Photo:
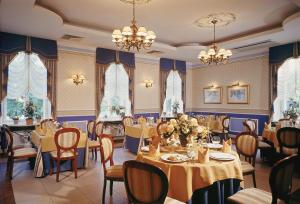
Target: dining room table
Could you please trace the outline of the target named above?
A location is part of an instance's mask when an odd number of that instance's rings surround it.
[[[145,162],[158,167],[162,169],[167,176],[169,183],[169,187],[168,196],[183,202],[187,202],[191,199],[193,194],[197,189],[201,189],[212,185],[217,182],[221,182],[225,180],[229,180],[234,179],[234,180],[243,181],[243,177],[240,160],[238,155],[234,150],[227,154],[233,155],[231,160],[222,160],[214,159],[210,158],[208,162],[204,163],[201,163],[195,158],[191,160],[185,160],[178,162],[172,162],[161,159],[165,156],[171,152],[165,151],[161,151],[157,154],[153,155],[146,151],[139,151],[136,159],[139,161]],[[222,153],[221,150],[213,149],[210,150],[210,154],[215,153]],[[180,151],[180,154],[186,155],[185,151]],[[236,189],[239,189],[240,182],[237,183]]]
[[[153,124],[146,123],[144,124],[139,124],[125,125],[125,148],[129,150],[131,152],[136,154],[138,151],[139,147],[144,141],[145,140],[151,138],[155,135],[156,135],[156,129],[157,125],[155,123]]]
[[[31,138],[32,145],[37,148],[37,155],[34,170],[34,176],[38,178],[39,177],[43,177],[49,174],[50,170],[50,163],[51,161],[50,152],[57,150],[54,139],[54,135],[56,131],[55,129],[45,131],[41,131],[40,127],[36,127],[36,130],[32,131]],[[89,151],[87,139],[87,134],[80,130],[80,137],[79,142],[77,148],[78,155],[77,160],[77,164],[78,168],[86,168],[88,165],[88,155]],[[71,169],[71,161],[67,161],[61,164],[61,171],[66,171]],[[55,162],[53,168],[54,174],[56,170]]]

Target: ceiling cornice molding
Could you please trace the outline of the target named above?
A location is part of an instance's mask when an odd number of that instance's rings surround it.
[[[234,58],[230,59],[230,63],[228,63],[228,64],[236,62],[249,60],[257,58],[269,56],[269,52],[268,51],[266,52],[262,52],[249,55],[248,55],[241,57]],[[191,63],[191,67],[189,68],[193,69],[197,69],[209,67],[209,65],[205,65],[198,63]]]

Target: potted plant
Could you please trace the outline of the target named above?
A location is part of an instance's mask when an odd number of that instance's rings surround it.
[[[33,119],[36,108],[32,101],[29,101],[25,103],[24,114],[24,115],[26,119],[26,125],[32,125],[33,123]]]
[[[8,114],[8,118],[9,116],[13,121],[14,124],[18,124],[19,119],[19,115],[18,115],[17,111],[12,111],[14,112],[10,111]]]
[[[36,113],[35,118],[38,123],[40,122],[42,117],[40,113]]]

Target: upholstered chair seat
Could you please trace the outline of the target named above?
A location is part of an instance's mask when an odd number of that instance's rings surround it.
[[[245,161],[241,161],[242,172],[245,174],[246,173],[250,173],[256,170],[255,169],[250,163],[249,163]]]
[[[248,204],[252,203],[259,204],[271,204],[272,200],[272,194],[268,192],[255,188],[247,188],[243,190],[238,192],[232,196],[228,198],[228,200],[230,203],[239,204],[244,204],[248,203]]]
[[[98,148],[99,147],[100,149],[100,142],[97,140],[92,140],[88,139],[88,144],[89,148]]]
[[[261,141],[259,141],[258,146],[259,149],[266,148],[271,148],[271,144],[270,146],[268,143]]]
[[[123,179],[123,166],[121,165],[113,165],[115,166],[111,166],[107,167],[106,177],[109,178],[113,178],[118,179],[116,178]]]
[[[36,156],[37,152],[36,149],[32,148],[19,148],[21,149],[16,149],[14,152],[14,158],[16,158],[16,159],[20,157],[32,157]]]
[[[60,157],[63,158],[74,157],[75,155],[75,153],[74,152],[70,150],[71,151],[67,151],[61,152]],[[56,158],[58,157],[58,153],[57,151],[53,151],[51,152],[50,153],[51,157]],[[78,152],[76,152],[76,156],[78,156]]]

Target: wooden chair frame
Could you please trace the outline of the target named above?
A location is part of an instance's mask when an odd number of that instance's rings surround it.
[[[54,119],[50,118],[46,119],[45,119],[40,122],[40,127],[43,128],[43,124],[50,121],[53,122],[54,122]]]
[[[88,137],[91,137],[89,138],[94,139],[95,137],[95,129],[96,125],[95,127],[96,122],[93,120],[89,120],[87,124],[87,129]],[[90,132],[89,127],[92,122],[93,124],[93,128],[92,132]]]
[[[14,151],[18,149],[22,149],[22,147],[17,148],[13,148],[14,138],[13,140],[13,135],[8,126],[7,125],[3,125],[1,128],[1,130],[5,135],[5,137],[9,136],[9,141],[7,140],[8,141],[7,148],[7,153],[8,157],[7,162],[7,173],[9,174],[9,178],[12,179],[13,175],[14,159],[21,159],[32,158],[36,157],[36,153],[30,155],[22,156],[16,156],[14,155]]]
[[[300,130],[299,128],[289,127],[282,127],[284,128],[280,128],[277,132],[276,136],[279,144],[280,149],[280,153],[283,154],[284,154],[283,149],[283,147],[290,148],[298,148],[298,155],[300,155]],[[292,145],[285,144],[281,137],[282,132],[284,132],[285,131],[295,131],[296,137],[298,134],[299,139],[297,140],[298,142],[298,144]]]
[[[162,121],[157,125],[156,129],[158,136],[162,137],[161,136],[162,133],[160,131],[160,127],[165,124],[167,124],[167,121]]]
[[[56,174],[56,181],[59,182],[60,166],[60,161],[68,160],[72,160],[72,164],[73,170],[75,174],[75,178],[77,178],[77,148],[80,138],[80,132],[78,129],[74,128],[62,128],[55,133],[54,138],[55,143],[57,150],[57,157],[51,157],[52,161],[50,163],[50,175],[54,174],[53,173],[53,164],[54,160],[56,161],[56,165],[57,169]],[[64,147],[59,144],[58,140],[60,135],[65,133],[75,133],[76,137],[75,143],[72,146],[68,147]],[[72,151],[73,149],[73,155],[68,157],[61,157],[61,154],[66,151]]]
[[[155,166],[145,163],[134,160],[130,160],[125,162],[124,161],[123,167],[124,175],[124,179],[125,185],[128,201],[129,203],[140,204],[160,204],[164,203],[165,200],[168,192],[168,186],[169,186],[167,177],[163,171],[159,168]],[[128,177],[127,172],[129,168],[134,168],[139,169],[153,173],[157,174],[160,178],[162,183],[162,191],[157,200],[155,200],[148,202],[143,202],[137,199],[131,191],[129,185],[129,181]]]
[[[99,121],[96,123],[95,121],[91,121],[94,122],[93,135],[94,136],[90,139],[93,141],[97,141],[98,139],[97,135],[102,134],[103,132],[104,123],[100,121]],[[99,148],[100,150],[100,142],[99,145],[91,147],[90,148],[92,152],[92,159],[98,160],[97,159],[97,152]],[[97,127],[100,125],[102,125],[100,133],[97,132]]]
[[[277,199],[283,200],[285,203],[289,203],[289,200],[292,193],[291,194],[292,184],[292,175],[289,176],[291,176],[290,179],[291,182],[289,184],[290,191],[288,192],[283,192],[282,189],[277,189],[276,187],[276,183],[278,176],[279,171],[292,163],[294,164],[294,168],[295,168],[296,162],[297,160],[299,163],[300,159],[299,155],[292,155],[281,160],[274,164],[274,166],[272,167],[269,179],[269,184],[271,189],[272,195],[272,204],[277,204]]]
[[[102,203],[104,204],[105,202],[105,198],[106,190],[107,180],[110,181],[110,195],[112,195],[113,191],[113,183],[114,181],[118,182],[122,182],[125,180],[122,178],[115,178],[109,177],[107,176],[107,172],[106,163],[109,162],[111,167],[112,166],[114,165],[113,157],[114,149],[114,143],[111,135],[101,134],[96,136],[100,139],[100,147],[101,163],[103,167],[104,173],[103,191],[102,198]],[[110,155],[109,155],[107,159],[105,159],[104,151],[102,143],[102,139],[106,139],[105,138],[110,140],[110,141],[112,145],[112,151]]]
[[[249,132],[254,132],[252,133],[256,134],[257,128],[257,122],[255,120],[251,119],[246,119],[243,123],[244,127],[246,127],[248,133]],[[247,121],[250,121],[254,123],[255,125],[255,127],[253,131],[252,131],[250,126],[248,125]]]
[[[258,139],[257,135],[252,132],[241,132],[241,133],[237,135],[236,140],[236,147],[238,155],[241,156],[241,155],[245,157],[245,161],[249,163],[254,167],[255,167],[256,158],[258,147]],[[256,141],[255,146],[255,152],[251,155],[249,155],[243,152],[244,151],[239,148],[241,147],[238,147],[238,141],[240,137],[244,136],[245,135],[250,135],[254,137]],[[242,173],[245,175],[252,175],[254,187],[256,187],[255,171],[251,171],[253,172]]]

